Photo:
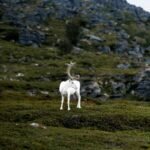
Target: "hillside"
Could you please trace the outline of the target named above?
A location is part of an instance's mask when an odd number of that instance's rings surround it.
[[[8,149],[22,150],[26,149],[59,150],[78,150],[103,150],[107,149],[122,150],[139,150],[150,149],[150,83],[150,13],[146,12],[141,8],[128,4],[126,0],[34,0],[30,1],[26,0],[0,0],[0,149],[4,150]],[[66,66],[70,61],[76,62],[75,66],[70,73],[74,75],[79,74],[81,85],[82,109],[76,109],[76,102],[75,97],[72,97],[71,106],[71,111],[67,111],[66,100],[64,106],[64,110],[60,112],[60,94],[58,90],[60,82],[67,79]]]

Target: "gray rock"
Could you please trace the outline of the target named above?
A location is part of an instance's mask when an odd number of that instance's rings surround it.
[[[50,18],[64,19],[64,20],[77,15],[77,14],[83,16],[83,18],[87,18],[87,22],[91,25],[94,25],[98,23],[105,23],[111,27],[113,27],[117,25],[117,21],[126,19],[125,17],[125,13],[123,12],[127,12],[130,14],[138,21],[147,21],[150,17],[150,13],[149,13],[138,7],[131,5],[125,0],[69,0],[43,0],[38,3],[33,7],[32,2],[30,5],[30,1],[26,0],[0,0],[0,8],[5,11],[4,12],[2,18],[2,19],[12,23],[13,24],[18,27],[21,31],[19,40],[21,44],[30,45],[34,43],[42,43],[46,36],[40,33],[39,34],[39,29],[34,32],[21,30],[24,28],[29,25],[33,27],[38,26],[42,24]],[[128,45],[122,42],[121,44],[117,45],[116,50],[119,53],[121,53],[128,49]],[[119,30],[118,36],[120,40],[124,39],[128,39],[129,35],[123,30]],[[101,42],[104,40],[99,37],[94,35],[90,35],[90,40],[97,43],[97,42]],[[32,7],[34,8],[32,11]],[[29,9],[30,11],[27,10]]]
[[[145,49],[144,53],[148,55],[149,57],[150,55],[150,46],[149,46]]]
[[[115,47],[115,52],[121,54],[122,54],[128,51],[129,46],[128,41],[124,40],[119,42],[118,42]]]
[[[40,91],[41,94],[45,95],[49,95],[49,92],[47,91]]]
[[[124,39],[129,39],[130,37],[130,36],[126,31],[122,30],[119,32],[118,31],[119,36]]]
[[[38,90],[33,89],[32,90],[28,90],[27,92],[27,96],[28,95],[32,97],[36,96],[38,92],[36,91]]]
[[[105,101],[109,99],[110,97],[110,95],[106,93],[105,93],[101,95],[100,99],[101,101]]]
[[[42,43],[43,41],[44,43],[45,38],[45,34],[41,32],[37,31],[33,31],[31,28],[30,30],[26,28],[24,30],[23,28],[20,32],[19,41],[21,44],[28,45],[34,45],[35,46],[36,44],[36,47]]]
[[[84,50],[78,47],[73,47],[73,50],[72,51],[77,54],[82,52]]]
[[[150,67],[147,68],[139,73],[140,74],[136,77],[135,81],[136,79],[136,85],[137,85],[135,89],[135,95],[140,98],[144,100],[148,100],[149,102],[150,98]]]
[[[108,46],[103,46],[105,47],[100,47],[97,49],[101,52],[106,53],[110,53],[111,51],[110,47]]]
[[[150,101],[150,81],[148,80],[144,80],[140,82],[137,87],[135,93],[136,91],[136,96],[144,100],[146,100]]]
[[[34,11],[30,13],[27,14],[29,15],[25,15],[25,18],[27,18],[27,22],[33,23],[39,23],[42,21],[46,20],[49,16],[54,17],[56,17],[62,19],[68,18],[77,14],[81,14],[86,17],[87,17],[88,21],[94,24],[94,23],[105,22],[111,22],[109,18],[114,18],[111,20],[124,19],[124,13],[121,12],[127,12],[127,11],[134,16],[137,20],[141,21],[141,20],[145,21],[149,19],[150,13],[146,12],[141,8],[131,5],[125,0],[97,0],[88,0],[84,1],[80,0],[43,0],[38,4],[36,9],[32,10]],[[16,18],[19,22],[20,13],[17,11],[29,2],[26,0],[11,0],[13,1],[7,0],[1,0],[1,4],[6,7],[9,12],[6,17],[10,17],[13,22],[13,18]],[[106,8],[106,13],[102,13]],[[24,18],[20,17],[22,18],[22,23],[24,23],[23,20]],[[112,9],[110,11],[110,5]]]
[[[132,51],[128,51],[128,54],[133,57],[135,58],[142,59],[143,58],[143,54],[140,52],[134,51],[134,48]]]
[[[145,59],[145,64],[150,65],[150,57],[146,58]]]
[[[103,41],[104,40],[99,37],[94,35],[86,35],[87,38],[91,41],[95,43],[98,43]]]
[[[121,97],[125,96],[126,92],[126,86],[123,82],[119,82],[111,81],[112,87],[112,97]]]
[[[87,96],[95,98],[98,97],[100,97],[101,93],[101,88],[100,88],[98,83],[93,81],[89,81],[84,83],[83,82],[82,90],[81,88],[81,93],[83,96]]]
[[[116,68],[123,69],[124,69],[124,70],[129,68],[130,66],[130,64],[120,64],[116,66],[118,67]]]

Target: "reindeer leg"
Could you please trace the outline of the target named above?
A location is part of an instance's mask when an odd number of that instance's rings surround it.
[[[60,105],[60,110],[63,110],[64,96],[62,94],[61,107]]]
[[[68,92],[68,111],[70,111],[70,92]]]
[[[79,92],[77,94],[78,99],[77,108],[81,108],[81,96]]]

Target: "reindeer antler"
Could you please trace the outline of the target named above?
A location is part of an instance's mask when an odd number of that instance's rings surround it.
[[[67,63],[68,68],[67,66],[67,72],[68,76],[71,80],[75,79],[79,79],[79,75],[77,76],[73,76],[71,75],[71,71],[72,67],[77,63],[71,61],[69,64]]]

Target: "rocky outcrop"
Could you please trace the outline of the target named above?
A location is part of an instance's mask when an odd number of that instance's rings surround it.
[[[46,0],[34,1],[34,2],[26,0],[1,0],[0,3],[2,9],[4,10],[3,13],[2,19],[7,20],[14,24],[16,26],[21,30],[20,34],[20,38],[19,42],[20,42],[27,45],[30,43],[42,43],[43,41],[43,35],[39,34],[40,31],[37,28],[34,32],[34,33],[28,30],[24,31],[29,25],[32,29],[35,29],[35,26],[41,24],[45,21],[50,17],[53,17],[61,19],[67,19],[73,16],[79,15],[85,17],[83,18],[87,18],[87,20],[90,24],[105,23],[110,25],[110,26],[121,20],[123,21],[126,17],[127,13],[133,16],[134,20],[141,21],[145,21],[149,19],[150,15],[149,13],[144,11],[142,8],[138,8],[132,5],[128,4],[126,0],[70,0],[50,0],[52,1]],[[122,42],[121,40],[121,42],[117,44],[117,46],[116,51],[120,52],[128,48],[128,43]],[[124,39],[128,39],[129,35],[123,30],[121,30],[122,31],[119,31],[120,36]],[[94,40],[101,41],[100,37],[90,37]],[[29,40],[26,39],[26,37],[29,37]],[[110,51],[105,49],[104,51]]]
[[[112,88],[111,86],[112,90],[112,97],[115,98],[121,97],[125,96],[126,92],[126,86],[123,82],[119,82],[111,81],[111,84]]]
[[[86,97],[95,98],[98,100],[106,100],[110,97],[111,98],[120,98],[124,97],[128,95],[132,95],[139,99],[143,100],[148,101],[150,100],[150,68],[147,68],[143,70],[137,75],[115,75],[111,76],[107,75],[105,77],[101,76],[96,82],[91,80],[92,81],[84,81],[81,87],[81,93],[83,97]]]
[[[35,31],[31,29],[23,28],[25,29],[23,29],[20,31],[19,42],[24,45],[35,45],[40,46],[41,43],[44,42],[45,38],[45,34],[42,32],[35,30]]]
[[[85,81],[81,84],[83,84],[81,91],[82,96],[87,97],[89,97],[96,98],[101,96],[101,89],[98,83],[93,81]]]
[[[150,101],[150,68],[147,68],[145,69],[139,73],[140,74],[136,76],[135,80],[136,82],[135,95],[140,98],[144,100]]]

